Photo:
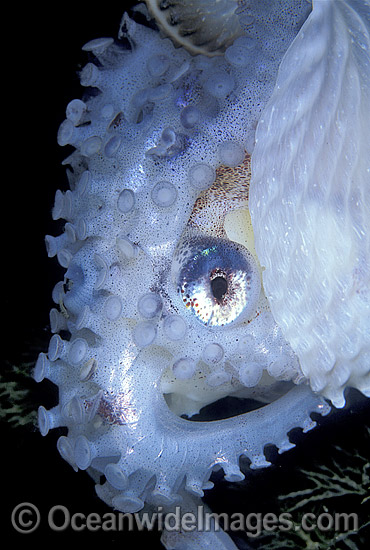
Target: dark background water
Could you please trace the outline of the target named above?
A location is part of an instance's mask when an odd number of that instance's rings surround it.
[[[62,225],[52,221],[50,215],[56,189],[67,189],[67,183],[61,162],[69,152],[56,144],[56,131],[64,118],[66,103],[82,94],[77,73],[87,60],[80,47],[89,40],[102,36],[116,36],[124,9],[135,2],[94,4],[63,2],[44,9],[30,5],[20,10],[13,6],[8,20],[11,37],[3,54],[9,64],[4,73],[3,90],[11,101],[3,103],[3,117],[11,120],[1,128],[7,145],[3,147],[2,171],[3,253],[1,310],[3,314],[2,349],[2,370],[5,381],[12,378],[12,365],[33,365],[40,351],[46,351],[49,339],[49,311],[54,305],[51,299],[51,292],[56,282],[62,279],[63,273],[56,260],[47,258],[44,243],[44,234],[58,235]],[[87,515],[92,512],[102,514],[110,510],[95,494],[93,482],[85,472],[76,473],[60,457],[56,449],[56,442],[61,433],[59,429],[42,438],[32,423],[21,428],[2,421],[2,459],[3,485],[1,522],[14,541],[22,543],[96,542],[112,545],[150,544],[151,548],[159,548],[158,533],[133,533],[75,532],[70,529],[60,533],[51,531],[46,522],[48,510],[59,503],[69,509],[71,514],[78,512]],[[274,464],[271,468],[249,474],[241,487],[221,481],[206,498],[213,510],[220,512],[270,512],[276,509],[276,497],[280,494],[301,488],[302,476],[297,472],[300,467],[311,469],[315,464],[330,463],[334,444],[350,450],[358,448],[370,458],[369,440],[366,441],[364,426],[370,424],[370,404],[356,392],[351,392],[349,403],[345,409],[320,420],[321,427],[304,436],[298,429],[293,436],[298,448],[278,457],[272,452]],[[19,534],[11,528],[10,517],[13,507],[22,502],[31,502],[39,508],[42,520],[39,529],[28,536]],[[58,402],[56,389],[46,382],[39,385],[19,374],[13,378],[30,391],[26,412],[42,404],[49,408]],[[360,501],[349,497],[347,512],[354,512]],[[359,511],[363,516],[364,508],[359,506]],[[358,549],[364,543],[358,539]]]

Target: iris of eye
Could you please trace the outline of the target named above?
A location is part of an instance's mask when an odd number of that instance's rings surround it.
[[[228,289],[228,285],[227,281],[224,277],[218,276],[211,280],[211,287],[212,293],[215,299],[218,300],[222,300]]]

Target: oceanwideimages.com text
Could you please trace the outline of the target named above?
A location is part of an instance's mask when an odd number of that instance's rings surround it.
[[[248,537],[258,537],[263,533],[277,531],[288,531],[301,529],[307,533],[316,529],[320,531],[333,531],[341,533],[358,530],[358,516],[354,513],[338,513],[332,514],[325,512],[318,515],[308,512],[301,517],[298,525],[292,514],[285,512],[278,515],[274,513],[250,513],[246,515],[240,513],[226,514],[206,511],[203,506],[198,506],[196,512],[183,512],[180,506],[175,507],[173,511],[166,513],[160,505],[154,512],[129,513],[115,512],[109,512],[102,514],[92,512],[88,514],[80,512],[71,513],[66,506],[60,504],[51,507],[45,518],[41,518],[40,510],[33,504],[25,501],[16,506],[12,511],[11,522],[14,529],[21,533],[30,533],[36,530],[42,522],[55,532],[61,532],[69,529],[76,532],[85,531],[126,531],[149,530],[187,532],[197,531],[202,532],[222,530],[232,532],[244,531]]]

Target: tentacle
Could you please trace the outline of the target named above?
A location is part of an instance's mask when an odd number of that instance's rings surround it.
[[[214,521],[207,520],[207,514],[211,513],[207,505],[199,498],[182,492],[181,494],[182,500],[180,509],[190,513],[194,517],[196,526],[203,526],[203,529],[198,529],[186,531],[183,529],[176,531],[170,531],[165,529],[161,537],[161,542],[167,550],[178,550],[182,549],[191,550],[201,550],[205,549],[214,550],[237,550],[236,546],[229,536],[224,532],[218,524]]]
[[[248,457],[252,469],[269,466],[264,454],[266,444],[273,444],[282,452],[292,447],[287,435],[295,426],[307,431],[315,425],[310,416],[312,412],[326,414],[331,410],[322,398],[317,396],[305,385],[297,386],[285,395],[260,409],[227,419],[209,422],[192,422],[179,417],[170,411],[162,395],[158,390],[161,375],[166,365],[164,352],[160,349],[142,350],[131,366],[121,373],[120,385],[114,384],[114,391],[107,391],[105,376],[94,375],[94,383],[102,390],[97,392],[99,401],[95,408],[95,415],[90,413],[85,422],[77,422],[71,413],[68,420],[61,411],[54,414],[52,424],[57,425],[65,422],[69,427],[68,439],[62,438],[73,449],[72,462],[82,469],[92,466],[105,474],[112,488],[111,504],[124,512],[135,511],[143,506],[145,501],[158,505],[177,502],[179,488],[184,486],[188,492],[201,497],[214,467],[222,467],[228,481],[240,480],[244,478],[239,466],[239,457]],[[89,412],[92,405],[84,403]],[[110,457],[117,457],[109,463]]]

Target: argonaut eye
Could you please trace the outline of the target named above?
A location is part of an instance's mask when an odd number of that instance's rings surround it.
[[[199,321],[208,326],[214,327],[227,325],[236,321],[242,321],[251,317],[254,313],[259,296],[261,287],[260,277],[255,260],[245,247],[232,241],[202,235],[189,237],[179,246],[175,255],[172,273],[173,281],[186,308],[194,314]]]

